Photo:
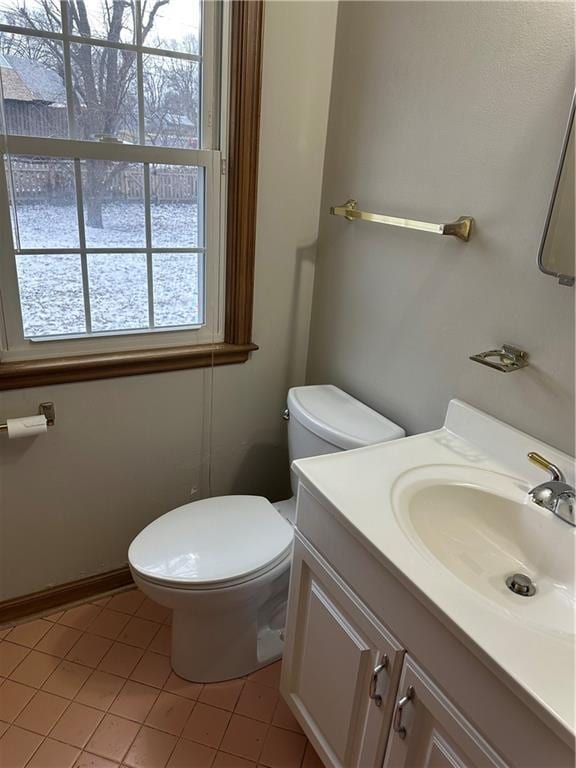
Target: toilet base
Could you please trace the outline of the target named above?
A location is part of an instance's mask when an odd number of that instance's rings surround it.
[[[133,576],[137,585],[150,599],[173,610],[171,666],[176,674],[189,681],[207,683],[243,677],[281,658],[291,558],[290,553],[269,571],[249,581],[232,586],[202,590],[167,587],[143,579],[133,570]]]
[[[218,682],[242,677],[281,658],[283,647],[283,630],[271,630],[266,626],[259,631],[255,621],[247,622],[245,613],[240,621],[238,616],[230,615],[218,621],[218,631],[199,632],[197,620],[192,616],[180,612],[174,614],[171,666],[175,673],[186,680],[204,683]]]

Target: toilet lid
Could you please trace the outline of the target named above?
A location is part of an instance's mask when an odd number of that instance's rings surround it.
[[[285,556],[291,546],[293,535],[293,529],[266,498],[255,496],[226,496],[201,500],[181,506],[165,514],[147,526],[132,542],[128,553],[130,565],[146,579],[176,586],[193,588],[216,582],[220,584],[251,578],[272,567]]]

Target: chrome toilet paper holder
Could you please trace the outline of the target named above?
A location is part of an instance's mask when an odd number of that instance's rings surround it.
[[[39,404],[38,413],[40,415],[44,415],[46,419],[47,425],[48,427],[54,426],[55,422],[55,407],[53,402],[44,402]],[[7,422],[2,422],[0,425],[0,432],[4,432],[8,430]]]

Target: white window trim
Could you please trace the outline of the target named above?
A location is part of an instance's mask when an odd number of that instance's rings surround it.
[[[217,57],[214,53],[217,30],[215,3],[210,0],[202,0],[202,65],[201,145],[208,148],[193,150],[147,145],[134,145],[0,134],[0,293],[0,360],[10,362],[68,356],[221,343],[224,337],[224,304],[222,292],[225,275],[225,222],[226,178],[222,172],[226,154],[214,147],[227,147],[228,124],[229,14],[227,3],[222,3],[220,71],[220,89],[215,88],[218,71]],[[204,322],[202,326],[120,331],[78,336],[52,337],[32,340],[24,338],[4,158],[12,153],[67,158],[94,159],[197,166],[204,168],[204,248],[153,248],[152,252],[198,252],[204,254]],[[102,39],[67,36],[68,41],[102,45]],[[12,31],[28,35],[47,36],[21,27],[10,27]],[[110,248],[115,253],[151,252],[146,249]],[[49,249],[46,253],[72,252],[77,254],[79,249]],[[140,47],[142,51],[158,54],[157,50]],[[63,34],[53,33],[51,37],[65,39]],[[129,44],[119,44],[119,48],[135,48]],[[195,59],[190,53],[186,58]]]

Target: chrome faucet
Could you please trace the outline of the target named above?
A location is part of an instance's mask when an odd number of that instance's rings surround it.
[[[529,491],[529,498],[536,504],[548,510],[565,522],[576,527],[576,493],[574,488],[567,483],[561,470],[538,453],[531,452],[527,454],[529,460],[551,473],[552,479],[536,486]]]

